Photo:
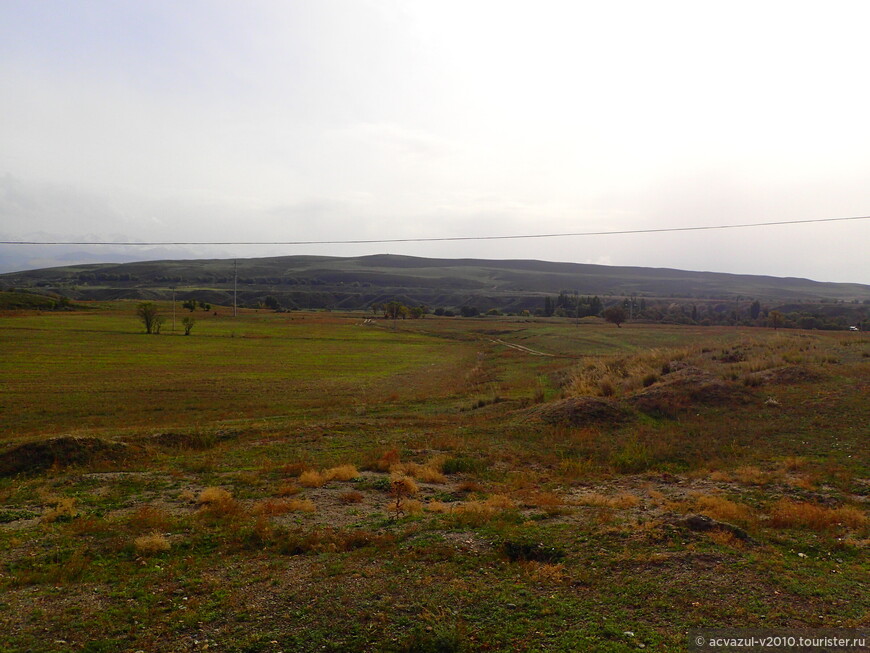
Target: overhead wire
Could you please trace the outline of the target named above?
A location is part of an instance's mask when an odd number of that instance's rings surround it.
[[[843,217],[730,224],[603,231],[568,232],[473,236],[416,237],[410,238],[322,240],[270,241],[73,241],[44,241],[12,240],[0,241],[0,245],[21,245],[40,246],[45,245],[88,246],[237,246],[286,246],[402,243],[539,239],[552,238],[602,236],[718,230],[773,226],[865,220],[870,219],[870,216]]]

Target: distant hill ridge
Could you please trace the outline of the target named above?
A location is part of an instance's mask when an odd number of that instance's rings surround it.
[[[236,259],[240,303],[254,303],[271,294],[284,306],[304,308],[366,308],[373,303],[394,299],[413,304],[453,307],[467,304],[511,310],[540,308],[544,296],[564,292],[603,296],[630,296],[705,300],[754,299],[797,303],[870,300],[870,284],[816,282],[808,279],[635,267],[524,260],[439,259],[382,254],[356,257],[296,256]],[[191,296],[213,303],[231,303],[234,268],[234,259],[205,259],[197,260],[169,260],[112,264],[84,264],[0,274],[0,287],[49,291],[80,300],[167,298],[173,285],[179,298]]]

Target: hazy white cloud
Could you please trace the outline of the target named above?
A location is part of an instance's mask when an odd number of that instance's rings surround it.
[[[861,2],[826,3],[564,2],[376,0],[135,2],[6,0],[0,7],[0,228],[9,241],[41,233],[50,238],[171,241],[328,240],[593,231],[847,216],[869,214],[870,127],[865,116],[870,90],[864,82],[864,28],[870,13]],[[802,276],[819,279],[870,282],[866,251],[870,228],[866,221],[737,231],[545,240],[354,246],[170,249],[160,255],[358,254],[382,251],[444,257],[531,258]],[[3,269],[29,261],[67,261],[58,249],[24,257],[0,250]],[[115,255],[144,257],[140,250]]]

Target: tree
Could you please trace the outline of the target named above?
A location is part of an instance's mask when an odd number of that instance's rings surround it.
[[[783,324],[783,320],[784,316],[781,312],[776,310],[771,310],[768,315],[768,319],[770,324],[776,331]]]
[[[755,300],[750,307],[750,315],[753,320],[757,320],[761,311],[761,306],[759,301]]]
[[[263,304],[268,308],[273,310],[277,310],[281,307],[276,297],[272,296],[273,295],[269,295],[264,298]]]
[[[158,333],[163,320],[159,313],[158,309],[152,302],[142,302],[137,305],[136,314],[139,319],[142,323],[145,329],[147,334]]]
[[[621,306],[615,305],[604,310],[601,315],[607,321],[616,324],[617,328],[621,328],[621,323],[625,322],[626,318],[626,312]]]
[[[479,311],[476,307],[464,305],[460,309],[460,314],[464,317],[475,317],[479,315]]]
[[[187,336],[189,335],[195,323],[195,319],[191,316],[185,316],[182,320],[182,324],[184,327],[184,335]]]
[[[545,296],[544,307],[544,316],[548,317],[552,316],[555,310],[555,307],[552,298],[548,296]]]
[[[197,306],[197,301],[194,299],[189,299],[182,303],[182,307],[192,312],[196,310]]]

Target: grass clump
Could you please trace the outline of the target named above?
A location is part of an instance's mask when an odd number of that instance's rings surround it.
[[[60,522],[70,521],[79,515],[78,511],[76,507],[76,502],[75,498],[67,497],[62,497],[54,500],[53,506],[42,515],[41,521],[45,523]]]
[[[276,516],[292,512],[304,512],[311,513],[316,511],[316,506],[310,499],[267,499],[256,504],[253,509],[254,515],[261,515]]]
[[[165,552],[170,550],[171,546],[169,539],[164,534],[155,531],[149,534],[142,535],[134,539],[134,547],[136,552],[140,555],[154,555]]]
[[[864,512],[856,508],[851,507],[829,508],[806,502],[799,502],[784,498],[780,500],[773,506],[770,516],[771,525],[778,528],[799,528],[818,531],[834,530],[842,528],[863,529],[868,526],[868,518]]]

